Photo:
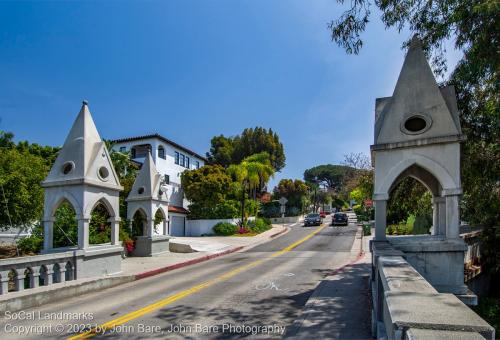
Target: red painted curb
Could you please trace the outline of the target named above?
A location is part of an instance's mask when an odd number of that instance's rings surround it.
[[[183,262],[152,270],[141,273],[135,275],[135,280],[138,280],[157,275],[166,272],[170,271],[191,265],[207,261],[211,259],[230,254],[239,251],[245,247],[241,246],[240,247],[236,247],[222,252],[208,255],[198,258]]]

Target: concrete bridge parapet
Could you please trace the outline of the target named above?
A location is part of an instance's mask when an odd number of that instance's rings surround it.
[[[438,292],[405,258],[403,253],[395,248],[388,242],[379,241],[371,243],[373,271],[372,269],[371,285],[373,302],[372,317],[372,331],[374,336],[379,339],[418,339],[439,338],[443,335],[455,334],[459,338],[473,339],[478,338],[495,339],[495,329],[491,326],[468,307],[454,294]]]

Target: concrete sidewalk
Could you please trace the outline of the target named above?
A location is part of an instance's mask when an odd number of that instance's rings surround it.
[[[361,228],[359,228],[351,251],[353,255],[361,254],[350,263],[340,268],[333,270],[331,275],[322,280],[314,291],[304,307],[300,318],[295,321],[293,326],[287,336],[294,339],[309,339],[313,338],[328,339],[372,339],[370,321],[370,305],[369,280],[371,261],[368,244],[371,237],[361,237]],[[364,253],[360,253],[363,249]]]

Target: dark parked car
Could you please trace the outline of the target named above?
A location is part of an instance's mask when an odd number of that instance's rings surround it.
[[[322,218],[321,220],[320,214],[316,213],[312,213],[307,215],[304,220],[304,226],[315,225],[320,226],[321,224]]]
[[[331,225],[343,225],[347,226],[348,224],[348,218],[347,214],[343,213],[335,213],[333,216]]]

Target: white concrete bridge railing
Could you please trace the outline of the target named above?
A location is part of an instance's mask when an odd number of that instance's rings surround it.
[[[54,283],[58,283],[73,280],[75,279],[75,257],[73,251],[68,251],[49,254],[5,259],[0,260],[0,295],[8,294],[10,292],[18,291],[50,285]]]
[[[415,268],[406,261],[404,253],[396,249],[388,242],[373,242],[371,246],[372,250],[372,272],[371,283],[373,304],[372,313],[372,333],[378,339],[436,339],[440,338],[481,339],[495,339],[495,330],[468,307],[454,294],[438,292]]]

